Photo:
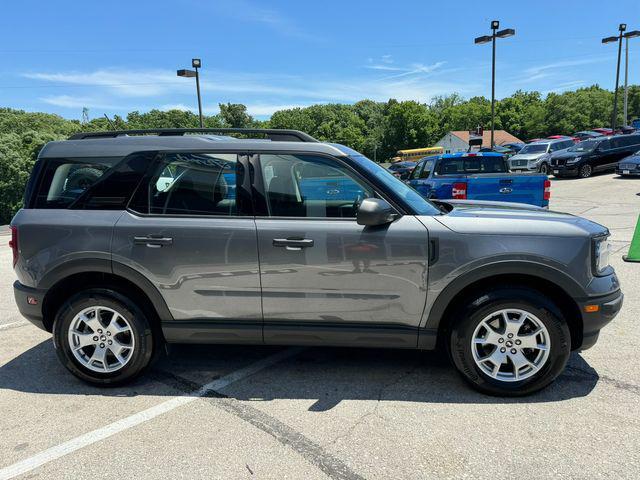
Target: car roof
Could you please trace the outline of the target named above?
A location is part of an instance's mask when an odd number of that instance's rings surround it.
[[[45,145],[40,154],[40,158],[67,157],[98,157],[125,156],[135,152],[146,151],[166,151],[192,149],[194,150],[239,151],[243,150],[261,152],[277,150],[282,151],[320,153],[332,155],[343,155],[342,151],[335,146],[327,143],[317,142],[287,141],[274,141],[266,139],[241,139],[227,136],[213,135],[149,135],[125,136],[73,139],[49,142]]]
[[[504,158],[503,154],[495,152],[458,152],[454,153],[447,153],[436,156],[436,158],[447,159],[466,157],[472,158],[475,157],[497,157]]]

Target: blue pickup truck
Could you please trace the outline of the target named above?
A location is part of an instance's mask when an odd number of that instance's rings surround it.
[[[491,152],[470,153],[439,154],[438,156],[425,157],[417,165],[406,182],[427,199],[463,199],[523,203],[548,208],[550,195],[550,182],[546,174],[510,173],[507,162],[502,154]]]

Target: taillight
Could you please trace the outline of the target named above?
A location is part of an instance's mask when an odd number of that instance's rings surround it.
[[[543,199],[546,200],[550,200],[551,192],[550,193],[551,185],[551,181],[547,179],[546,181],[545,179],[544,186]]]
[[[453,182],[452,193],[452,198],[455,199],[466,199],[467,197],[467,183],[465,182],[455,182],[454,184]]]
[[[18,246],[18,230],[16,226],[10,226],[11,236],[11,240],[9,241],[9,245],[12,250],[13,256],[13,268],[17,263],[19,255]]]

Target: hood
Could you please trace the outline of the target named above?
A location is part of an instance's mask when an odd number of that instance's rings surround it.
[[[548,154],[546,153],[533,153],[529,154],[516,154],[509,158],[509,160],[536,160]]]
[[[574,151],[576,152],[564,151],[560,151],[553,155],[553,159],[563,158],[561,159],[572,158],[579,156],[585,156],[589,155],[594,152],[591,151],[581,152]]]
[[[435,217],[438,221],[451,230],[458,233],[472,234],[511,235],[536,236],[581,237],[607,233],[606,227],[580,217],[565,213],[546,210],[540,207],[530,205],[504,202],[494,202],[459,200],[437,201],[441,205],[449,205],[451,209],[449,213]]]

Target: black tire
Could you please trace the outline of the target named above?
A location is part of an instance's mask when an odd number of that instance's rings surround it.
[[[66,190],[85,190],[95,183],[102,175],[103,171],[99,169],[90,167],[79,168],[69,175],[65,186]]]
[[[148,320],[142,311],[127,297],[113,290],[96,288],[83,291],[75,295],[62,305],[57,314],[54,322],[53,331],[54,345],[59,359],[66,368],[77,377],[88,383],[99,386],[117,386],[130,381],[142,373],[152,360],[154,341],[151,327]],[[77,314],[83,310],[93,306],[103,306],[114,310],[124,317],[129,325],[134,347],[124,366],[114,372],[97,372],[82,364],[73,354],[68,336],[69,329]]]
[[[544,162],[540,165],[539,169],[539,173],[543,174],[548,175],[550,170],[549,169],[549,165],[545,162]]]
[[[569,329],[558,308],[543,295],[535,290],[523,287],[499,287],[487,292],[482,292],[471,298],[466,307],[457,312],[456,318],[460,319],[452,325],[449,336],[448,349],[454,364],[464,379],[480,392],[498,396],[519,396],[528,395],[547,387],[563,370],[571,352],[571,343]],[[473,356],[472,347],[473,334],[476,328],[484,318],[496,311],[511,308],[524,310],[534,315],[543,323],[549,334],[551,347],[546,360],[535,374],[521,381],[505,381],[493,378],[483,371],[476,363]]]
[[[582,178],[587,178],[591,176],[593,172],[591,165],[584,163],[586,164],[581,165],[579,169],[579,177]]]

